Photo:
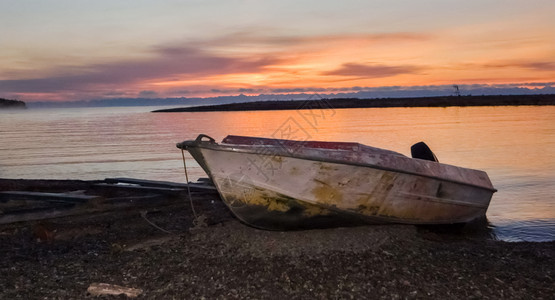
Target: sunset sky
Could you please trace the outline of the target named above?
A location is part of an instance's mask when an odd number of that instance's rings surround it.
[[[429,86],[459,84],[507,84],[515,86],[555,86],[555,0],[493,0],[345,1],[233,0],[147,1],[3,0],[0,5],[0,97],[28,101],[58,101],[146,97],[202,97],[243,94],[309,92],[318,90],[341,91],[387,86]]]

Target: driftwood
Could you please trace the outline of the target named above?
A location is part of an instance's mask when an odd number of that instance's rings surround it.
[[[100,212],[107,211],[107,209],[93,208],[82,208],[60,207],[46,207],[41,210],[37,210],[32,212],[10,213],[4,213],[0,214],[0,224],[4,224],[20,222],[41,220],[48,219],[70,216],[75,215],[95,213]]]
[[[93,181],[81,182],[76,186],[74,181],[55,180],[47,181],[48,184],[44,185],[44,180],[4,180],[0,190],[0,224],[50,219],[54,218],[124,209],[132,207],[149,207],[178,200],[187,190],[187,184],[161,181],[153,181],[129,178],[108,178],[103,181]],[[204,195],[217,192],[216,188],[205,181],[205,183],[190,183],[189,187],[192,194],[200,193]],[[65,190],[75,190],[76,188],[81,190],[70,192],[51,192]],[[85,191],[96,195],[84,195]],[[15,190],[19,188],[23,190]]]
[[[93,283],[88,287],[87,292],[94,296],[109,295],[119,295],[123,294],[130,298],[134,298],[138,296],[143,293],[143,289],[132,288],[116,285],[104,283]]]
[[[17,191],[4,191],[0,193],[0,198],[4,202],[11,200],[38,200],[52,202],[58,202],[81,203],[85,203],[91,200],[99,198],[99,196],[95,196],[79,194],[65,193],[47,193],[39,192]]]
[[[1,202],[4,203],[0,207],[0,224],[37,220],[47,219],[77,214],[82,213],[84,209],[75,209],[77,205],[85,204],[91,201],[100,199],[101,197],[94,195],[86,195],[79,193],[52,193],[40,192],[18,191],[2,191],[0,195]]]
[[[164,181],[156,181],[139,179],[129,178],[106,178],[105,181],[107,183],[119,183],[136,184],[136,185],[165,188],[172,188],[187,189],[188,185],[191,191],[216,191],[216,188],[211,184],[209,179],[205,178],[198,179],[199,181],[204,183],[188,183],[190,184]]]
[[[60,217],[77,214],[75,212],[67,209],[45,209],[44,211],[38,212],[27,213],[17,214],[4,214],[0,216],[0,224],[5,224],[19,222],[47,219]]]
[[[152,192],[162,194],[168,194],[173,195],[178,194],[184,191],[184,189],[178,188],[171,188],[153,187],[133,185],[127,185],[99,183],[94,185],[96,187],[116,189],[135,191],[148,192]]]
[[[162,187],[185,188],[186,188],[187,185],[185,183],[181,183],[164,181],[160,181],[148,180],[132,178],[124,178],[121,177],[117,178],[106,178],[104,181],[108,183],[120,183],[135,184],[145,186]]]

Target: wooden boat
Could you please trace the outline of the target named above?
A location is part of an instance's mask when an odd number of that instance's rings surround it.
[[[236,217],[248,224],[259,228],[275,230],[295,229],[318,226],[348,225],[362,223],[449,224],[468,222],[485,215],[495,189],[485,172],[439,163],[431,151],[422,142],[412,147],[413,155],[421,158],[411,158],[395,152],[354,143],[283,140],[229,135],[219,144],[211,137],[201,134],[196,139],[178,143],[177,147],[188,151],[211,178],[223,200]]]

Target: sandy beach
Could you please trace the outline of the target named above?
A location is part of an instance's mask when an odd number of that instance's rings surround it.
[[[193,201],[197,217],[196,221],[186,196],[182,194],[165,200],[163,205],[129,208],[53,219],[0,225],[1,280],[0,285],[0,298],[8,299],[67,298],[94,298],[87,290],[93,284],[102,283],[140,289],[139,299],[184,298],[225,299],[230,298],[282,299],[287,298],[369,298],[397,299],[414,298],[549,299],[554,292],[555,242],[535,243],[510,243],[492,240],[482,236],[404,225],[380,225],[282,232],[258,230],[242,224],[233,217],[215,193],[195,193]],[[2,190],[15,186],[3,181]]]

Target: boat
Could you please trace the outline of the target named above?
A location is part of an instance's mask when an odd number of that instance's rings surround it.
[[[222,199],[236,217],[243,222],[254,227],[271,230],[284,230],[331,226],[346,226],[354,224],[380,224],[389,223],[412,224],[454,224],[465,223],[484,217],[495,189],[485,171],[476,170],[440,163],[430,149],[422,142],[411,146],[412,158],[396,152],[364,145],[357,143],[289,140],[229,135],[219,143],[205,134],[201,134],[195,139],[177,143],[177,148],[188,151],[212,180]]]

